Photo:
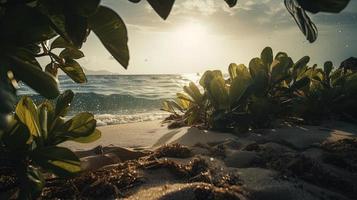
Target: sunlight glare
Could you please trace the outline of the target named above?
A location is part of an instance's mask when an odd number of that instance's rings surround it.
[[[192,21],[185,24],[180,27],[174,32],[174,36],[179,44],[186,47],[193,47],[198,44],[199,44],[206,39],[207,39],[207,32],[206,27],[204,27],[201,23]]]

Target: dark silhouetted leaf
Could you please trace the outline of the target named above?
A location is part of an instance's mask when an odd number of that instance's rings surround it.
[[[152,7],[159,15],[161,18],[166,19],[169,15],[173,6],[175,0],[147,0],[148,2]]]
[[[285,0],[285,5],[290,14],[292,15],[300,29],[303,32],[307,39],[310,43],[314,42],[317,38],[318,32],[315,24],[314,24],[306,13],[304,9],[302,9],[298,3],[297,4],[296,0]]]
[[[14,73],[16,78],[21,80],[24,82],[33,89],[45,97],[51,99],[56,98],[59,94],[58,83],[56,79],[51,75],[48,73],[44,72],[38,68],[39,67],[32,64],[28,61],[11,55],[10,60],[12,64],[12,70]]]
[[[225,2],[230,6],[228,7],[233,7],[237,4],[237,0],[225,0]]]
[[[273,61],[273,52],[271,48],[270,47],[266,47],[266,49],[265,47],[261,53],[261,59],[263,63],[264,64],[269,68]]]
[[[129,52],[127,44],[128,40],[127,35],[127,30],[125,25],[121,18],[114,11],[109,8],[102,6],[100,6],[97,11],[93,16],[89,18],[90,27],[98,37],[103,44],[106,48],[117,61],[125,68],[127,68],[129,60]]]
[[[81,48],[82,45],[85,40],[86,40],[87,34],[88,25],[87,18],[76,14],[66,14],[65,17],[65,29],[70,39],[77,48]]]
[[[0,30],[1,28],[0,37],[0,43],[11,43],[19,45],[30,44],[43,41],[51,38],[55,36],[55,32],[51,28],[49,19],[35,8],[32,8],[23,4],[13,5],[10,9],[6,9],[5,15],[1,16],[0,23]]]
[[[313,13],[322,12],[338,13],[340,12],[347,6],[350,1],[350,0],[306,0],[297,0],[301,7],[306,10]]]

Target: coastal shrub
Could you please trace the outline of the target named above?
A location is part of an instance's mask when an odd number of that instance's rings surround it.
[[[207,128],[238,132],[245,132],[252,129],[272,127],[277,122],[297,118],[310,122],[334,118],[344,119],[348,118],[352,119],[356,117],[356,110],[355,100],[357,96],[357,74],[350,71],[344,72],[340,69],[334,70],[331,62],[326,62],[323,68],[319,68],[314,64],[311,68],[307,65],[311,58],[306,56],[295,62],[285,52],[279,52],[274,57],[271,47],[265,47],[260,56],[251,60],[248,67],[242,64],[238,65],[233,63],[228,68],[229,75],[226,79],[221,71],[217,70],[204,72],[199,82],[201,89],[193,83],[185,86],[183,93],[178,93],[176,99],[163,102],[163,110],[173,113],[175,120],[181,120],[188,125],[200,124]]]
[[[37,197],[41,192],[45,184],[45,179],[42,171],[49,172],[61,177],[66,177],[75,175],[81,171],[80,160],[71,150],[57,145],[69,140],[82,143],[86,143],[94,141],[101,136],[101,132],[96,129],[96,121],[91,113],[80,113],[67,120],[64,119],[74,95],[72,91],[68,90],[59,96],[55,104],[47,100],[37,105],[27,96],[21,98],[16,107],[15,113],[11,116],[10,125],[1,135],[0,146],[1,167],[4,168],[8,167],[15,172],[19,184],[15,186],[21,190],[8,190],[8,196],[13,198],[18,193],[20,199],[31,199]]]
[[[292,105],[293,109],[292,114],[297,114],[297,116],[302,118],[309,123],[315,123],[324,119],[347,120],[347,121],[356,122],[357,116],[357,107],[356,103],[357,95],[357,73],[350,70],[336,69],[333,66],[332,62],[325,62],[323,68],[319,68],[315,65],[305,69],[303,75],[307,77],[311,80],[309,86],[293,99],[293,103]]]

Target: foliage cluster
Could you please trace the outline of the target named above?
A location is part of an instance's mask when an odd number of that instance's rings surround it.
[[[199,82],[202,90],[193,82],[183,88],[184,92],[178,93],[176,99],[163,102],[163,109],[173,114],[177,120],[182,120],[186,125],[203,124],[208,128],[223,130],[229,130],[237,132],[245,132],[250,129],[271,127],[278,120],[301,119],[308,123],[313,123],[325,119],[335,118],[353,120],[356,116],[357,106],[355,102],[357,95],[357,73],[350,71],[345,72],[341,69],[334,70],[331,62],[326,62],[322,68],[318,68],[317,65],[307,66],[310,58],[306,56],[295,62],[285,52],[279,52],[273,58],[273,50],[267,46],[262,52],[260,57],[254,58],[250,61],[249,66],[233,64],[228,67],[229,77],[225,79],[221,71],[217,70],[205,72]]]
[[[59,96],[55,104],[48,100],[46,100],[37,106],[29,97],[22,97],[16,107],[15,113],[10,117],[12,118],[10,126],[1,133],[0,148],[1,163],[2,167],[9,168],[15,172],[17,176],[18,187],[8,192],[9,197],[14,197],[18,191],[19,193],[18,199],[30,199],[35,197],[40,194],[45,183],[41,170],[52,173],[61,177],[72,176],[81,171],[80,161],[72,151],[66,148],[57,146],[57,145],[69,140],[84,143],[92,142],[101,137],[100,131],[96,129],[96,121],[93,115],[85,112],[78,114],[66,121],[64,119],[75,93],[69,90]],[[20,187],[20,191],[16,190]]]

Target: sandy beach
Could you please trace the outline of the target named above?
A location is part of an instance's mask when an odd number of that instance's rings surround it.
[[[83,168],[87,171],[73,182],[85,180],[91,190],[98,190],[97,197],[137,199],[206,199],[207,195],[214,199],[354,199],[357,195],[357,168],[355,156],[357,152],[357,129],[355,125],[336,122],[320,126],[285,126],[275,129],[257,130],[249,134],[239,135],[203,130],[193,127],[184,127],[176,129],[168,129],[166,125],[159,121],[153,121],[100,127],[103,137],[94,143],[84,145],[71,142],[62,144],[74,150],[81,159]],[[51,194],[55,196],[56,192],[52,187]]]

